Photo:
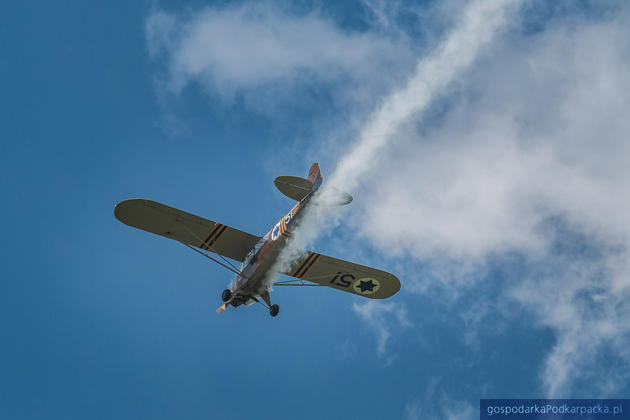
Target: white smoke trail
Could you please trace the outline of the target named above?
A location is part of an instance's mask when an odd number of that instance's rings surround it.
[[[430,55],[419,60],[414,74],[403,89],[394,92],[385,98],[381,107],[373,113],[355,145],[338,164],[327,185],[333,185],[343,190],[353,190],[357,185],[358,179],[374,162],[378,152],[390,142],[393,135],[403,123],[413,115],[423,112],[430,103],[434,99],[467,68],[471,65],[483,47],[489,44],[499,30],[505,26],[509,12],[516,10],[521,0],[474,0],[464,12],[458,24]]]
[[[418,61],[415,72],[404,87],[386,97],[380,107],[372,114],[358,139],[338,165],[328,180],[324,183],[326,187],[332,186],[345,191],[351,191],[356,188],[360,178],[377,160],[379,152],[392,141],[392,135],[412,116],[419,114],[464,71],[472,64],[484,46],[488,45],[499,31],[505,27],[509,16],[517,10],[523,0],[473,0],[463,12],[458,22],[445,39],[436,47],[432,53]],[[319,194],[315,199],[304,218],[294,233],[288,245],[278,257],[277,271],[284,271],[303,249],[317,237],[319,230],[329,213],[322,203],[324,194]]]

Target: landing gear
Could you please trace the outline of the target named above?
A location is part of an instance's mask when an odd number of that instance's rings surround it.
[[[278,315],[279,311],[279,305],[275,304],[273,304],[272,306],[268,290],[266,291],[261,294],[261,298],[263,299],[266,304],[266,306],[269,310],[272,317],[274,317]]]
[[[222,294],[221,298],[223,302],[228,302],[232,296],[232,294],[231,290],[227,289],[225,289],[222,293]]]
[[[269,310],[271,316],[276,317],[279,312],[279,304],[271,304],[269,292],[263,292],[260,296],[262,301],[255,296],[238,293],[234,294],[228,288],[222,292],[222,299],[225,303],[216,312],[220,313],[226,309],[229,304],[236,307],[243,305],[248,305],[254,302],[259,303]]]

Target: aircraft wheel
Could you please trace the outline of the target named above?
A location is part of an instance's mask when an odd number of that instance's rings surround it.
[[[270,309],[270,313],[272,317],[274,317],[278,315],[279,311],[279,305],[275,304],[273,304]]]
[[[227,289],[225,289],[222,293],[222,294],[221,298],[223,302],[225,302],[229,301],[232,295],[232,294],[231,290]]]

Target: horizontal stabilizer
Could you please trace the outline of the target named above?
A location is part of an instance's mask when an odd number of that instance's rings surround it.
[[[306,179],[293,176],[278,176],[274,182],[278,189],[285,195],[293,200],[300,201],[306,197],[313,190],[313,183]]]
[[[315,202],[320,205],[327,206],[340,206],[349,204],[354,198],[349,194],[333,187],[323,187],[318,193],[318,197]]]

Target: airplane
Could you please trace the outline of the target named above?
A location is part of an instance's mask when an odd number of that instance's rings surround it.
[[[257,236],[148,199],[129,199],[116,204],[114,211],[115,217],[124,224],[175,240],[236,274],[230,289],[223,290],[221,298],[224,303],[216,312],[222,313],[229,305],[236,307],[256,302],[265,306],[273,318],[279,314],[279,305],[272,304],[269,293],[273,286],[324,286],[372,299],[382,299],[390,297],[400,290],[401,284],[397,277],[384,271],[309,251],[301,252],[280,268],[276,263],[281,252],[286,246],[308,207],[313,204],[322,184],[323,178],[318,163],[313,163],[306,179],[293,176],[280,176],[275,179],[275,184],[282,193],[298,202],[264,236]],[[353,200],[351,195],[331,188],[325,205],[347,205]],[[293,278],[292,280],[272,281],[278,276],[276,270]],[[228,259],[240,262],[240,268],[234,265]],[[216,254],[222,261],[213,257],[211,253]]]

